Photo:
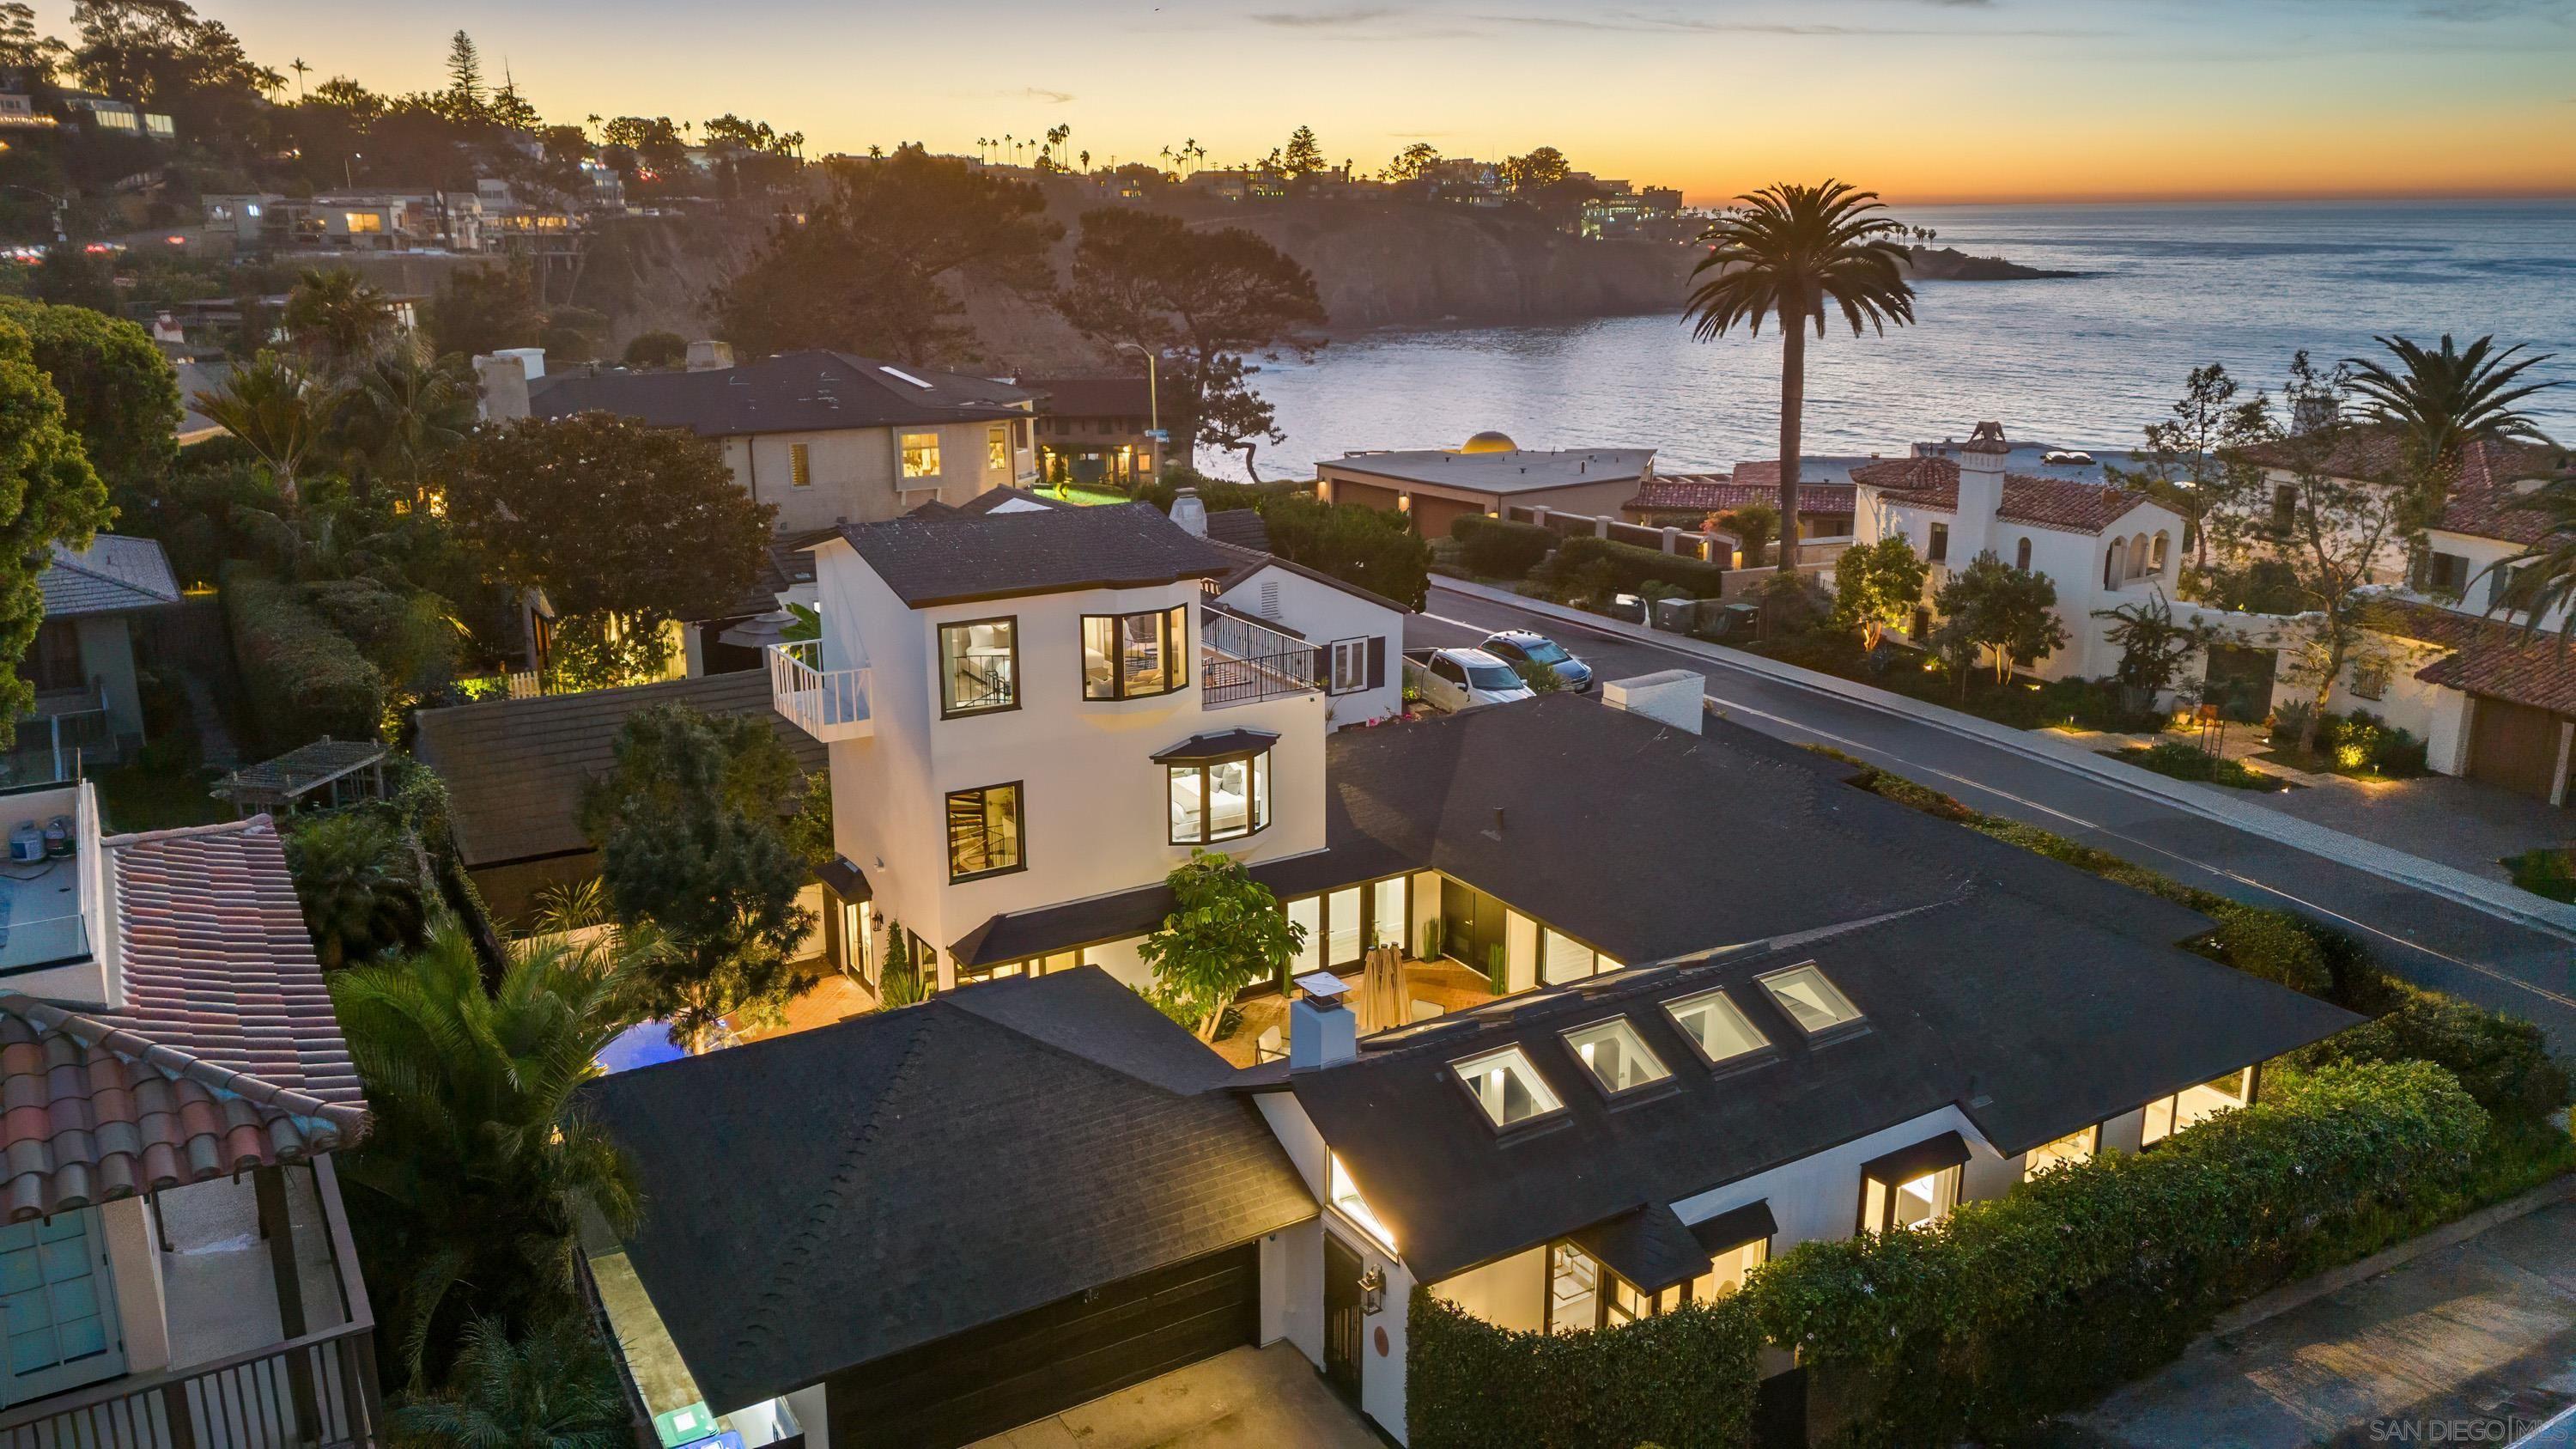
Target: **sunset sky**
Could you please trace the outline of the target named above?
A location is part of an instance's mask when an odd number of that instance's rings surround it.
[[[1496,156],[1552,143],[1595,174],[1678,186],[1699,202],[1772,180],[1840,174],[1908,202],[2069,197],[2576,194],[2576,0],[1711,0],[1675,5],[1477,0],[1424,4],[1354,0],[1053,0],[737,0],[718,6],[695,0],[212,0],[203,11],[232,25],[265,64],[307,61],[313,82],[347,73],[382,91],[438,85],[446,33],[462,25],[551,119],[643,112],[697,121],[730,110],[808,134],[808,155],[913,140],[972,154],[976,138],[1068,125],[1096,160],[1139,159],[1194,136],[1216,165],[1264,154],[1300,122],[1316,127],[1328,156],[1372,170],[1415,138],[1452,155]],[[55,0],[40,12],[62,30],[69,3]]]

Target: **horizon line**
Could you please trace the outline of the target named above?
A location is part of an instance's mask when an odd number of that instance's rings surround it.
[[[2367,202],[2570,201],[2576,201],[2576,185],[2529,188],[2465,188],[2449,190],[2326,189],[2310,190],[2247,189],[2230,190],[1968,193],[1883,194],[1881,199],[1889,206],[2063,205],[2168,204],[2205,203],[2268,204]],[[1731,195],[1695,204],[1708,205],[1733,199]]]

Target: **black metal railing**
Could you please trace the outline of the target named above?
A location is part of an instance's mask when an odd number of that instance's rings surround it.
[[[1239,617],[1208,609],[1201,611],[1201,695],[1203,708],[1214,708],[1311,692],[1318,690],[1318,650],[1293,637]]]

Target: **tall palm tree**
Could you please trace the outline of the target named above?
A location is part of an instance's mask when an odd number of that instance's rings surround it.
[[[477,391],[471,379],[452,368],[426,361],[410,349],[399,349],[380,356],[358,369],[335,428],[341,443],[385,480],[401,486],[417,505],[423,486],[438,460],[463,442],[475,421]]]
[[[396,339],[398,324],[391,296],[345,268],[310,268],[303,271],[284,308],[281,319],[298,345],[307,350],[327,374],[340,376],[388,349]]]
[[[2395,362],[2359,357],[2346,359],[2352,389],[2366,399],[2371,419],[2398,429],[2406,449],[2406,464],[2421,482],[2432,483],[2446,474],[2464,448],[2477,439],[2542,439],[2534,422],[2515,405],[2553,385],[2553,381],[2521,381],[2526,370],[2550,359],[2548,354],[2523,355],[2523,344],[2497,350],[2492,335],[2479,337],[2463,351],[2446,333],[2435,351],[2402,336],[2374,338]]]
[[[599,1343],[579,1320],[565,1315],[513,1338],[498,1321],[479,1318],[467,1325],[446,1385],[437,1393],[396,1409],[390,1424],[404,1440],[452,1449],[625,1449],[632,1444],[631,1419]]]
[[[273,351],[261,350],[250,363],[235,368],[218,388],[193,395],[198,411],[246,444],[270,469],[280,493],[291,508],[298,500],[298,472],[322,440],[326,425],[339,399],[337,390],[312,377]]]
[[[620,958],[605,948],[546,942],[516,946],[493,989],[462,929],[450,922],[408,961],[342,970],[330,978],[334,1008],[365,1086],[373,1123],[369,1137],[343,1158],[342,1174],[375,1230],[366,1236],[377,1257],[364,1268],[393,1298],[387,1318],[414,1384],[432,1377],[432,1345],[451,1343],[466,1321],[486,1315],[521,1324],[545,1321],[571,1305],[576,1212],[587,1203],[615,1229],[632,1227],[638,1203],[632,1169],[609,1138],[581,1111],[575,1095],[610,1040],[631,1023]],[[630,934],[621,950],[647,950]]]
[[[1819,338],[1825,336],[1827,304],[1837,307],[1857,337],[1866,323],[1883,334],[1886,324],[1913,321],[1913,290],[1903,276],[1904,250],[1892,239],[1901,227],[1886,215],[1875,194],[1829,179],[1820,185],[1776,184],[1739,197],[1742,207],[1718,218],[1700,237],[1711,249],[1692,271],[1695,285],[1684,310],[1698,340],[1712,341],[1742,325],[1757,338],[1765,317],[1777,316],[1783,341],[1780,416],[1779,575],[1794,575],[1798,562],[1799,471],[1805,386],[1806,325],[1811,321]]]
[[[2560,616],[2554,631],[2562,652],[2576,635],[2576,471],[2563,473],[2511,501],[2513,507],[2536,513],[2544,520],[2544,536],[2518,554],[2490,566],[2489,572],[2500,572],[2510,583],[2492,607],[2524,610],[2522,634],[2527,639],[2537,632],[2542,620],[2553,613]]]

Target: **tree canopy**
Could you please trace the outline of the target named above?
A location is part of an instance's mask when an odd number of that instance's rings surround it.
[[[2067,642],[2068,632],[2055,613],[2056,589],[2047,575],[2008,566],[1988,550],[1948,579],[1935,596],[1935,609],[1944,617],[1934,634],[1934,645],[1953,662],[1964,691],[1966,671],[1979,650],[1986,651],[1999,683],[2008,682],[2015,667],[2027,667]]]
[[[1268,887],[1250,877],[1239,860],[1222,853],[1194,850],[1189,861],[1174,869],[1167,878],[1176,899],[1175,909],[1140,943],[1139,956],[1155,974],[1155,1003],[1176,1020],[1194,1027],[1204,1039],[1213,1040],[1225,1010],[1241,990],[1281,968],[1303,944],[1305,929],[1288,921]]]
[[[1865,649],[1876,649],[1887,628],[1907,625],[1922,600],[1928,565],[1915,553],[1905,535],[1892,533],[1873,544],[1850,547],[1836,562],[1833,619],[1837,627],[1860,632]]]
[[[34,362],[60,396],[67,421],[79,436],[92,466],[113,486],[135,486],[159,477],[176,455],[175,435],[182,415],[175,370],[140,325],[81,307],[48,305],[16,299],[0,299],[0,318],[25,332]]]
[[[2239,386],[2220,363],[2193,368],[2167,417],[2146,425],[2137,468],[2105,467],[2111,482],[2137,488],[2184,520],[2196,564],[2205,565],[2211,549],[2210,529],[2213,518],[2229,515],[2262,484],[2262,467],[2247,460],[2241,450],[2267,437],[2269,399],[2259,391],[2252,399],[2239,400]]]
[[[840,348],[926,366],[967,360],[974,345],[956,289],[967,278],[1035,295],[1053,282],[1046,254],[1063,230],[1045,215],[1045,197],[1036,187],[981,171],[962,158],[936,156],[909,144],[881,159],[844,158],[824,164],[824,193],[798,218],[782,220],[761,252],[714,296],[722,333],[748,355],[814,347]]]
[[[106,491],[71,427],[62,401],[36,360],[27,332],[13,322],[0,321],[0,521],[0,621],[0,656],[13,666],[0,680],[0,744],[14,738],[16,720],[33,710],[34,688],[15,670],[32,644],[43,615],[43,596],[37,580],[55,543],[84,549],[110,516]]]

